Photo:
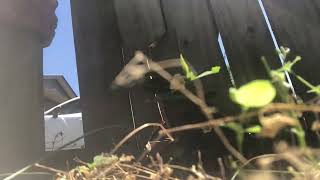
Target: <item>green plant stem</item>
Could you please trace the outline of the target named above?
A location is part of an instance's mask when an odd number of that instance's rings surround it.
[[[297,79],[306,86],[310,88],[311,89],[317,88],[314,86],[306,80],[300,76],[296,74],[292,73],[293,74],[294,74]]]
[[[291,133],[292,132],[297,136],[298,144],[301,149],[303,149],[307,147],[307,144],[305,140],[305,133],[302,127],[300,125],[299,127],[295,127],[291,129]]]
[[[263,55],[261,59],[263,63],[263,65],[264,65],[267,72],[270,78],[272,78],[271,73],[271,69],[265,57]]]

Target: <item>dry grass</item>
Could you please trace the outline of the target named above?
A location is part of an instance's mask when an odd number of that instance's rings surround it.
[[[100,180],[134,180],[138,179],[157,180],[179,180],[179,178],[175,177],[174,173],[178,171],[182,172],[188,180],[220,180],[220,178],[215,177],[211,176],[205,172],[200,163],[196,166],[193,166],[189,168],[184,167],[167,163],[164,163],[162,158],[158,153],[155,158],[150,158],[150,163],[148,166],[144,166],[139,163],[135,162],[133,156],[123,155],[120,157],[113,155],[103,154],[96,157],[95,162],[91,163],[86,163],[78,160],[82,165],[77,167],[69,172],[66,172],[37,164],[36,166],[47,170],[56,173],[56,180],[89,180],[93,179]]]

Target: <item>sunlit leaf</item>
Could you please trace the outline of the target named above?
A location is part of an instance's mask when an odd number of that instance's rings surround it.
[[[188,65],[186,60],[185,59],[181,53],[180,56],[180,63],[185,74],[186,74],[187,76],[190,71],[189,65]]]
[[[191,77],[191,80],[195,80],[198,79],[211,75],[219,73],[221,68],[220,66],[216,66],[212,67],[210,71],[206,71],[195,77],[192,79]]]
[[[238,89],[232,88],[230,90],[230,96],[232,100],[240,105],[244,108],[258,108],[267,105],[272,102],[276,95],[276,91],[274,87],[270,81],[268,80],[256,80],[244,85]]]
[[[214,74],[216,74],[220,72],[221,68],[220,66],[215,66],[211,68],[211,72]]]
[[[188,79],[192,81],[197,79],[197,77],[191,70],[189,73],[188,72],[186,76],[187,78]]]
[[[212,71],[206,71],[200,74],[200,75],[195,78],[198,79],[205,77],[206,76],[208,76],[214,74]]]
[[[254,126],[247,128],[244,130],[246,133],[250,133],[255,134],[261,133],[262,127],[259,125],[255,125],[257,126]]]
[[[221,67],[217,66],[212,67],[210,71],[206,71],[197,76],[197,74],[192,71],[189,66],[186,60],[183,56],[184,55],[180,54],[180,63],[183,70],[187,79],[193,81],[204,77],[207,76],[214,74],[216,74],[220,72],[220,68]]]

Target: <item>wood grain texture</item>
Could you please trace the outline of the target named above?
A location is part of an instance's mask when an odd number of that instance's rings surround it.
[[[239,0],[235,1],[231,0],[210,0],[211,4],[218,27],[223,39],[228,57],[230,62],[231,69],[235,78],[235,83],[239,86],[252,80],[262,78],[267,78],[267,74],[261,60],[261,56],[266,56],[271,67],[278,67],[281,65],[279,60],[275,55],[275,49],[260,8],[257,1],[247,0]]]
[[[166,35],[162,40],[158,42],[158,46],[151,49],[151,57],[157,61],[169,58],[179,58],[180,52],[188,60],[198,73],[208,70],[213,66],[221,66],[221,73],[208,77],[202,79],[204,84],[207,98],[210,104],[218,107],[221,112],[228,113],[232,112],[234,107],[230,103],[228,96],[226,96],[228,89],[231,85],[224,62],[217,43],[218,33],[214,20],[210,11],[209,12],[207,1],[191,0],[163,0],[162,4],[167,30]],[[204,165],[211,171],[214,171],[216,159],[217,157],[225,155],[226,151],[218,138],[212,133],[204,134],[200,131],[191,131],[193,132],[182,133],[178,135],[175,144],[160,147],[161,151],[165,158],[173,157],[175,162],[183,163],[188,166],[197,161],[197,151],[200,150],[203,154]],[[162,102],[170,125],[175,126],[202,121],[206,120],[197,106],[193,105],[189,100],[177,97],[167,99],[163,99]],[[181,69],[177,70],[170,71],[182,73]]]
[[[128,0],[114,0],[116,14],[120,33],[125,46],[133,48],[135,50],[143,49],[151,44],[156,41],[162,38],[166,30],[165,25],[163,20],[163,16],[160,4],[160,0],[134,0],[136,1]]]
[[[227,93],[228,89],[231,85],[225,65],[217,43],[218,33],[214,20],[208,8],[207,1],[183,0],[176,0],[172,1],[168,0],[163,0],[162,4],[166,25],[167,23],[167,33],[165,38],[159,42],[158,46],[152,49],[151,54],[153,59],[158,60],[162,60],[168,58],[179,58],[179,54],[181,53],[195,69],[199,73],[210,70],[212,66],[221,66],[221,73],[207,77],[202,79],[204,86],[211,101],[215,105],[227,104],[227,97],[221,95]],[[227,110],[223,105],[220,110]]]
[[[307,0],[303,1],[293,0],[288,1],[286,0],[267,0],[263,1],[277,38],[279,42],[282,46],[288,47],[292,50],[291,55],[298,55],[302,56],[303,60],[294,66],[294,71],[315,85],[319,85],[319,79],[316,77],[320,77],[319,66],[320,53],[319,49],[320,45],[320,7],[319,1]],[[297,91],[298,95],[302,96],[306,100],[313,96],[306,94],[307,88],[300,83],[293,77],[295,87]],[[289,60],[295,57],[291,56]]]
[[[127,90],[111,91],[110,86],[114,78],[121,70],[123,66],[122,57],[120,33],[118,32],[113,1],[97,0],[90,1],[82,0],[72,0],[72,12],[76,47],[77,63],[79,76],[84,127],[85,132],[107,126],[111,127],[102,133],[98,133],[85,139],[86,145],[87,158],[91,158],[95,155],[110,149],[127,133],[132,130],[131,116]]]

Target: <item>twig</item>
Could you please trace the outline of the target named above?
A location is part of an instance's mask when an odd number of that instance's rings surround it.
[[[271,104],[261,109],[262,110],[247,113],[238,115],[239,116],[232,116],[216,119],[211,120],[204,122],[192,124],[188,124],[181,126],[168,129],[166,129],[167,133],[171,133],[170,134],[183,131],[196,129],[200,129],[208,127],[220,126],[225,124],[231,122],[243,119],[249,119],[257,116],[262,113],[272,112],[276,111],[285,110],[294,110],[304,112],[320,112],[320,105],[304,105],[290,104],[274,103],[276,104]],[[162,130],[158,133],[163,134]]]
[[[202,129],[207,127],[211,127],[220,126],[230,122],[232,122],[243,119],[248,119],[253,117],[258,116],[258,112],[249,112],[249,113],[238,115],[240,116],[230,116],[222,118],[216,119],[211,120],[199,123],[192,124],[188,124],[181,126],[176,127],[168,129],[166,129],[167,132],[171,134],[183,131],[198,129]],[[159,132],[160,134],[164,134],[164,132],[160,131]]]
[[[198,176],[197,173],[195,173],[192,169],[177,165],[168,165],[168,167],[179,170],[191,173],[197,176]],[[221,180],[221,178],[211,176],[206,174],[207,178],[213,180]]]
[[[293,110],[303,112],[320,112],[320,105],[313,105],[295,104],[290,104],[278,103],[274,103],[267,106],[261,110],[262,113],[275,111],[276,110],[282,111],[285,110]]]
[[[86,166],[89,164],[83,161],[77,157],[76,156],[73,160],[78,163]]]
[[[114,154],[121,146],[133,136],[142,130],[148,127],[159,127],[161,128],[163,133],[167,135],[170,139],[172,141],[174,141],[174,138],[168,133],[166,133],[166,129],[160,124],[158,123],[149,123],[145,124],[141,126],[136,129],[135,129],[122,139],[110,152],[110,154]]]
[[[53,168],[38,164],[35,164],[35,166],[40,168],[43,169],[56,173],[65,174],[66,176],[67,173],[61,170],[60,170]]]
[[[257,156],[250,159],[242,165],[241,166],[234,174],[232,178],[230,179],[233,180],[238,176],[238,175],[242,169],[253,161],[258,159],[272,157],[278,156],[278,154],[265,154],[263,155]]]
[[[227,180],[226,175],[225,168],[223,163],[222,158],[218,158],[218,162],[220,169],[222,180]]]
[[[157,173],[153,171],[149,171],[142,168],[131,165],[125,164],[119,164],[120,166],[131,169],[137,170],[138,172],[142,172],[146,174],[151,175],[155,174]]]

